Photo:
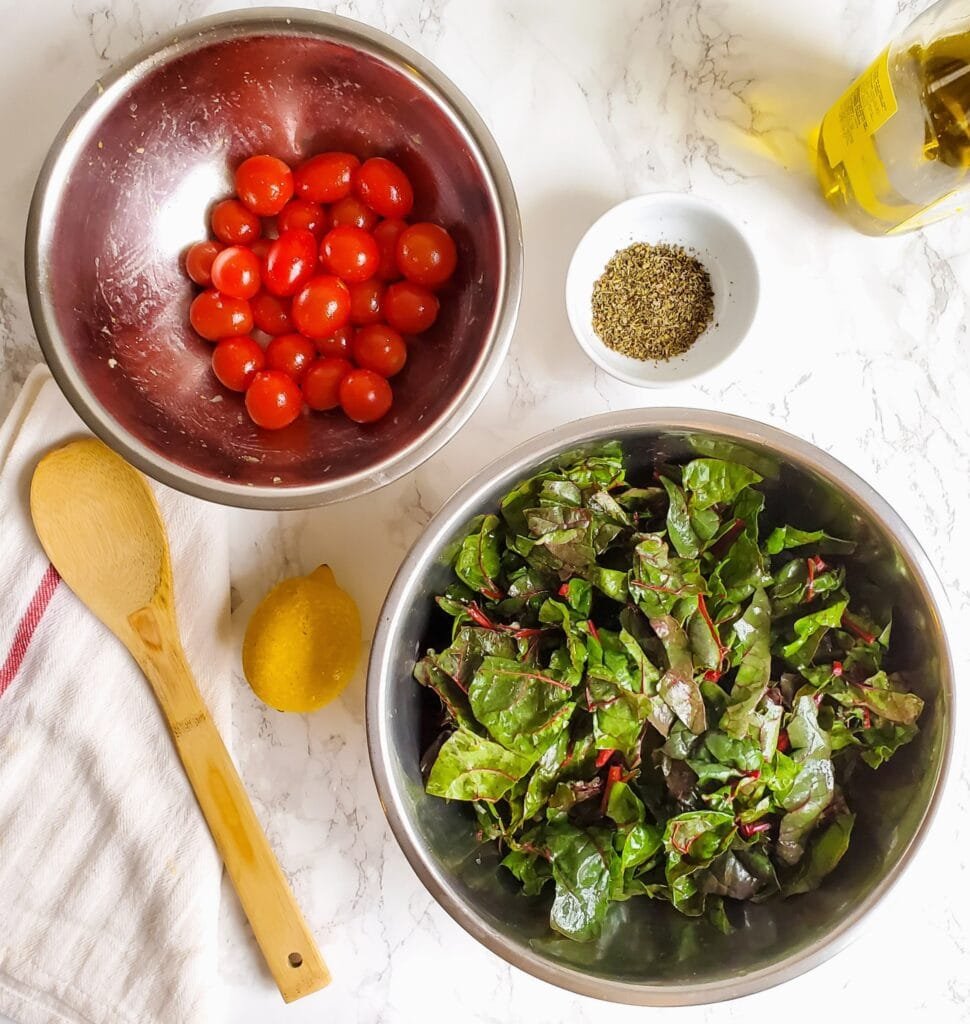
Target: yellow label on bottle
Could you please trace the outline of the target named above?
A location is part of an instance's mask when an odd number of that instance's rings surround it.
[[[922,207],[906,203],[896,204],[885,200],[895,195],[874,139],[874,134],[896,114],[898,106],[889,71],[889,52],[888,47],[849,88],[825,116],[821,126],[821,140],[831,166],[841,165],[855,201],[859,207],[875,219],[884,223],[887,229],[916,215]]]
[[[822,125],[822,139],[831,163],[836,164],[845,161],[845,157],[861,146],[865,147],[873,134],[897,112],[898,107],[889,72],[889,52],[888,47],[849,88],[825,116]]]

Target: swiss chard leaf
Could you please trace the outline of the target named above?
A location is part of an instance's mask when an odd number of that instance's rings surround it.
[[[852,554],[856,546],[854,542],[837,538],[827,534],[824,530],[806,531],[790,526],[781,526],[775,528],[765,540],[765,549],[768,554],[774,555],[788,549],[811,546],[815,552],[830,554]]]
[[[466,729],[459,728],[444,743],[432,768],[426,787],[428,794],[449,799],[494,801],[505,795],[532,767],[533,759],[511,751]]]
[[[515,660],[491,656],[485,658],[472,680],[468,694],[470,704],[475,717],[502,746],[535,760],[567,726],[575,705],[571,686],[551,669],[527,665]]]
[[[684,467],[683,474],[684,489],[690,493],[692,505],[698,509],[705,509],[716,504],[727,504],[733,502],[740,492],[751,485],[761,482],[762,478],[758,473],[741,464],[715,459],[704,458],[693,460]]]
[[[798,699],[787,729],[793,752],[792,758],[800,767],[790,788],[779,801],[786,812],[781,820],[777,845],[778,856],[787,864],[792,865],[799,862],[803,854],[806,839],[816,825],[821,814],[832,801],[835,791],[834,769],[830,757],[831,745],[828,737],[819,725],[817,709],[811,697],[803,696]]]
[[[667,492],[669,501],[666,523],[668,536],[677,553],[682,557],[695,558],[700,554],[700,541],[694,530],[683,490],[667,477],[661,477],[661,482]]]
[[[467,536],[462,543],[455,560],[454,566],[456,574],[468,587],[492,600],[498,600],[504,597],[496,582],[501,570],[500,521],[496,515],[486,515],[482,520],[478,529]]]
[[[629,581],[630,591],[640,607],[648,617],[658,617],[668,614],[680,599],[694,596],[704,592],[704,582],[695,561],[670,556],[667,545],[660,535],[644,535],[635,548],[635,560]]]
[[[791,664],[796,667],[806,664],[814,657],[821,638],[828,629],[839,626],[848,602],[844,599],[835,602],[822,609],[796,619],[793,625],[794,639],[781,646],[781,655]]]
[[[564,822],[556,822],[546,828],[545,841],[551,863],[556,892],[549,923],[558,932],[580,942],[594,940],[601,932],[610,900],[611,867],[614,855],[608,833],[602,830],[587,831]]]
[[[501,862],[501,866],[509,870],[522,884],[524,895],[533,896],[539,895],[544,886],[552,880],[552,869],[548,860],[537,853],[529,853],[519,850],[511,850]]]
[[[828,874],[832,872],[842,859],[848,848],[855,819],[853,814],[847,812],[839,815],[815,836],[795,875],[784,886],[784,894],[788,896],[808,892],[817,888]]]
[[[764,590],[760,588],[755,591],[750,604],[741,619],[735,623],[734,629],[738,639],[741,660],[731,691],[727,708],[720,721],[720,728],[731,735],[739,738],[747,735],[752,723],[752,716],[765,693],[769,682],[771,665],[770,636],[770,604]]]
[[[687,636],[679,624],[669,615],[649,620],[651,625],[666,650],[669,666],[658,684],[658,693],[678,718],[695,734],[701,734],[706,728],[706,713],[704,701],[699,688],[693,677],[693,663]]]
[[[911,726],[915,724],[923,710],[924,704],[921,698],[912,692],[904,692],[891,689],[885,672],[880,672],[866,679],[864,684],[850,685],[849,689],[857,704],[865,707],[886,720],[900,725]]]

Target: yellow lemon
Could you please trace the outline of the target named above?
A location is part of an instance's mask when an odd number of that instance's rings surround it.
[[[354,600],[339,587],[330,568],[324,564],[306,576],[287,579],[276,586],[266,595],[250,619],[244,638],[242,656],[244,673],[254,692],[268,705],[281,711],[306,712],[316,710],[340,694],[352,677],[360,657],[361,633],[359,613]]]

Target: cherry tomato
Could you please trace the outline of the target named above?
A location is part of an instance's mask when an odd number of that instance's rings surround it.
[[[238,299],[252,299],[260,289],[260,266],[258,258],[249,248],[242,246],[231,246],[224,249],[216,256],[211,268],[212,285],[224,294]]]
[[[340,404],[339,385],[343,378],[354,369],[352,364],[344,358],[321,358],[312,363],[307,369],[302,382],[303,398],[307,405],[313,410],[324,411],[335,408]]]
[[[399,372],[405,364],[407,356],[407,348],[401,335],[394,329],[382,324],[375,324],[362,327],[355,334],[351,344],[351,349],[354,360],[359,367],[370,370],[386,378],[393,376]]]
[[[329,224],[327,212],[321,204],[300,199],[293,199],[281,210],[277,217],[277,225],[280,233],[294,229],[303,229],[311,231],[317,238],[321,235]]]
[[[264,154],[248,158],[237,168],[234,178],[235,189],[240,201],[254,213],[263,216],[275,216],[293,196],[294,186],[293,175],[288,165],[278,158]]]
[[[384,285],[375,278],[365,281],[348,285],[351,303],[350,312],[350,323],[357,325],[363,325],[377,323],[381,318],[381,311],[384,289]]]
[[[445,229],[433,223],[421,222],[409,226],[399,235],[396,253],[397,265],[404,276],[410,281],[432,288],[442,285],[450,278],[457,264],[457,251],[453,240]]]
[[[393,399],[391,388],[384,378],[368,369],[353,369],[343,377],[339,385],[339,397],[341,406],[348,417],[358,423],[369,423],[378,420],[390,409]]]
[[[262,237],[249,245],[250,250],[255,254],[260,261],[264,261],[267,255],[273,239]]]
[[[289,425],[297,418],[302,406],[302,394],[298,385],[289,375],[280,371],[268,370],[256,373],[245,395],[245,405],[250,417],[257,426],[271,430],[280,429]]]
[[[189,316],[191,325],[196,332],[206,340],[217,341],[223,338],[249,334],[253,327],[253,320],[249,301],[224,295],[215,289],[209,289],[199,294],[192,302]]]
[[[406,175],[396,164],[384,158],[376,157],[365,161],[355,172],[353,184],[355,194],[369,207],[381,216],[391,218],[405,218],[410,212],[413,205],[413,189]]]
[[[347,196],[334,204],[330,210],[330,220],[333,227],[349,225],[361,228],[368,231],[372,230],[378,223],[380,217],[355,196]]]
[[[346,285],[335,276],[321,275],[311,279],[294,298],[292,306],[292,317],[299,332],[312,339],[328,338],[348,323],[350,311],[350,296]]]
[[[229,245],[249,244],[257,240],[261,235],[262,227],[259,217],[236,199],[226,199],[216,204],[211,211],[210,219],[213,232],[219,240]]]
[[[248,335],[225,338],[216,345],[212,355],[212,368],[218,381],[231,390],[242,392],[246,390],[257,373],[263,369],[266,361],[262,348]]]
[[[294,176],[297,196],[315,203],[331,203],[350,195],[353,173],[360,165],[360,161],[351,154],[337,151],[319,154],[298,165]]]
[[[278,238],[271,243],[266,257],[263,278],[266,289],[275,295],[284,296],[293,295],[308,281],[315,271],[318,257],[318,245],[313,233],[305,229],[292,229],[282,232]]]
[[[406,281],[401,281],[389,285],[385,293],[382,310],[384,317],[388,324],[403,334],[419,334],[426,330],[435,322],[439,309],[439,302],[433,293],[421,285]]]
[[[317,357],[317,348],[311,340],[298,333],[290,333],[275,337],[270,341],[266,349],[266,365],[268,369],[282,371],[292,377],[299,384],[307,368]]]
[[[257,328],[267,334],[275,336],[292,332],[294,328],[290,314],[290,301],[271,294],[263,290],[251,300],[251,307],[254,323]]]
[[[403,219],[392,218],[383,220],[374,228],[373,234],[381,253],[381,260],[376,276],[383,281],[391,281],[399,279],[402,275],[397,262],[397,245],[400,234],[407,228],[407,223]]]
[[[369,232],[355,226],[343,225],[332,229],[325,235],[320,248],[320,260],[324,268],[348,283],[356,283],[367,280],[375,274],[380,261],[380,253],[376,242]]]
[[[348,325],[337,330],[329,337],[316,340],[316,346],[321,356],[329,358],[335,358],[350,359],[351,344],[355,329]]]
[[[208,287],[212,284],[211,275],[211,269],[214,260],[223,247],[220,243],[208,240],[195,243],[188,249],[185,255],[185,269],[188,277],[194,282],[204,287]]]

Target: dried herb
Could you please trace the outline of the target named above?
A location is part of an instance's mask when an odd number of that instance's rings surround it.
[[[698,259],[679,246],[636,243],[614,254],[594,286],[592,298],[593,328],[602,341],[611,349],[640,360],[668,360],[687,351],[710,324],[713,317],[713,292],[708,272]]]

